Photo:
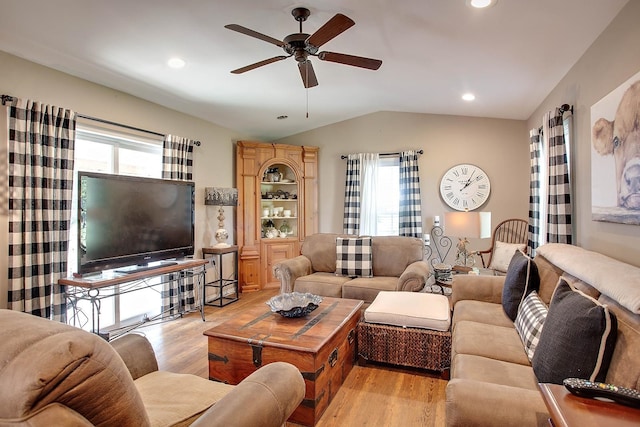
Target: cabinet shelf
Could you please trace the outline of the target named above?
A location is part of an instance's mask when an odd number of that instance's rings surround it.
[[[266,198],[262,198],[261,201],[264,202],[296,202],[299,200],[297,199],[290,198],[288,199],[280,199],[270,198],[272,199]]]
[[[270,220],[268,219],[275,220],[282,220],[297,219],[297,216],[282,217],[274,216],[264,216],[260,218],[263,220]]]
[[[262,180],[261,185],[297,185],[297,183],[295,182],[275,182],[263,181]]]

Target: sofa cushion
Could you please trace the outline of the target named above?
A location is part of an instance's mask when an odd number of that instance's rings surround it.
[[[396,291],[398,287],[398,283],[399,279],[396,277],[375,276],[371,278],[356,278],[345,282],[342,288],[342,297],[350,299],[358,299],[362,300],[366,303],[372,303],[380,291]]]
[[[497,240],[494,245],[493,252],[489,268],[490,269],[505,273],[508,269],[510,263],[515,253],[519,251],[524,252],[526,248],[525,244],[506,243]]]
[[[336,267],[335,271],[336,275],[355,277],[373,277],[372,249],[372,241],[371,237],[346,238],[336,237]]]
[[[560,384],[565,378],[574,377],[604,382],[614,348],[617,334],[617,321],[615,315],[597,301],[581,292],[573,289],[561,278],[550,304],[544,328],[532,361],[532,366],[539,381]]]
[[[471,380],[507,386],[521,389],[538,390],[538,381],[534,374],[531,366],[508,362],[501,360],[474,355],[464,354],[458,354],[452,362],[452,378]]]
[[[463,300],[456,303],[455,308],[453,313],[452,324],[454,328],[456,323],[467,320],[475,321],[475,322],[504,327],[513,327],[513,321],[507,317],[501,305],[494,303],[482,301],[468,300]]]
[[[401,236],[375,236],[372,240],[373,262],[373,276],[379,276],[400,277],[409,265],[417,261],[422,261],[424,256],[424,244],[421,238]]]
[[[352,235],[331,233],[317,233],[306,237],[305,238],[301,248],[301,253],[311,261],[312,272],[327,272],[334,273],[336,266],[336,237],[357,237]]]
[[[455,324],[452,335],[452,356],[459,354],[469,354],[529,366],[530,364],[522,345],[520,338],[514,327],[503,327],[485,324],[472,321],[460,321]]]
[[[403,327],[409,327],[430,329],[438,331],[448,331],[450,324],[450,311],[448,299],[443,295],[409,292],[397,292],[381,291],[370,306],[365,311],[364,316],[365,322],[384,324]]]
[[[318,272],[310,275],[300,277],[295,281],[293,291],[305,293],[307,292],[327,297],[332,297],[341,298],[343,285],[353,279],[343,276],[336,276],[334,273]]]
[[[531,361],[535,352],[544,324],[548,310],[546,306],[539,297],[536,291],[532,291],[529,295],[525,297],[522,303],[520,304],[515,322],[515,327],[522,341],[529,360]]]
[[[533,390],[517,387],[512,387],[480,381],[452,378],[446,386],[446,426],[453,426],[549,426],[549,416],[543,399],[539,390]]]
[[[511,320],[515,320],[517,313],[518,307],[525,296],[529,294],[531,291],[538,290],[539,286],[539,278],[536,264],[526,255],[522,251],[517,251],[511,260],[505,279],[502,296],[502,303],[504,311]]]
[[[135,380],[135,385],[140,393],[152,427],[184,426],[189,425],[210,407],[232,390],[234,386],[209,380],[193,375],[179,374],[163,371],[156,371]]]

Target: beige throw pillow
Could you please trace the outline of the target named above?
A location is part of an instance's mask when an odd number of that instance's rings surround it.
[[[491,269],[505,273],[506,273],[510,262],[516,251],[520,251],[524,252],[526,248],[526,244],[515,244],[496,241],[494,247],[493,253],[489,267]]]

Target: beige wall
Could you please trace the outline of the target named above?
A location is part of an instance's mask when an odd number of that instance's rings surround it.
[[[234,141],[244,137],[236,132],[108,88],[21,59],[0,51],[0,93],[31,99],[72,109],[79,113],[165,134],[169,133],[200,140],[202,145],[194,148],[194,179],[196,186],[196,257],[201,258],[200,248],[211,244],[213,233],[217,227],[217,209],[213,206],[204,206],[204,186],[234,187]],[[0,271],[6,272],[7,252],[6,229],[6,213],[0,213],[0,222],[4,224],[0,233]],[[2,273],[0,281],[0,307],[6,307],[7,290],[6,273]],[[233,240],[234,216],[227,208],[226,227],[230,232],[230,241]],[[6,133],[0,126],[0,139],[6,139]],[[2,167],[6,170],[6,160]]]
[[[283,139],[278,142],[300,145],[314,145],[320,147],[319,165],[320,203],[320,232],[341,232],[346,161],[339,158],[344,154],[362,152],[395,152],[406,149],[422,149],[425,153],[419,159],[423,216],[423,225],[426,233],[430,229],[435,215],[443,216],[445,211],[452,211],[443,202],[439,193],[440,179],[448,168],[459,163],[470,163],[482,167],[491,178],[491,194],[489,200],[480,210],[492,212],[492,225],[508,218],[528,218],[529,147],[525,121],[521,121],[424,114],[389,112],[379,112],[320,128]],[[471,241],[471,249],[483,249],[488,247],[489,241]]]
[[[574,141],[575,171],[574,194],[577,244],[586,248],[598,251],[631,264],[640,266],[640,226],[591,221],[591,149],[590,112],[591,106],[640,70],[640,56],[637,49],[640,44],[640,1],[631,1],[624,8],[533,114],[527,123],[528,128],[539,127],[544,113],[564,103],[574,104]]]

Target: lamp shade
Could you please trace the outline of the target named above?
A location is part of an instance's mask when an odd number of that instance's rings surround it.
[[[491,237],[491,212],[447,212],[445,215],[445,220],[446,234],[452,236],[464,238],[486,238]]]
[[[229,206],[237,206],[238,202],[238,190],[234,188],[207,187],[205,190],[205,198],[204,205]]]

